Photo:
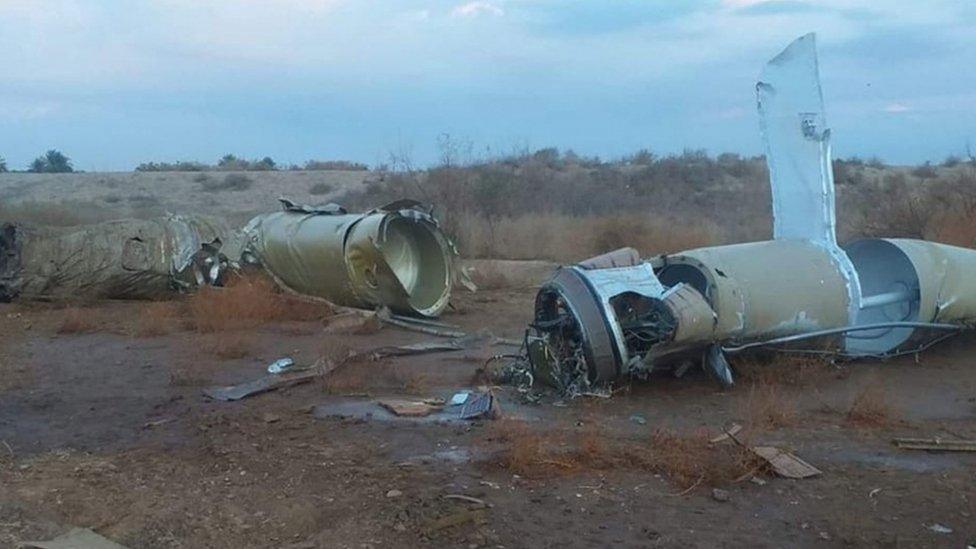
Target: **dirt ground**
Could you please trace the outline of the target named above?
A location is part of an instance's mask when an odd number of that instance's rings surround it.
[[[430,336],[389,327],[370,333],[328,334],[321,320],[275,321],[244,332],[199,333],[179,326],[150,336],[136,326],[150,310],[142,303],[104,302],[81,308],[88,330],[63,334],[67,309],[48,305],[0,305],[0,547],[15,547],[24,540],[48,539],[73,527],[86,527],[129,547],[744,547],[818,546],[959,547],[976,544],[976,454],[915,452],[896,449],[889,440],[894,436],[976,438],[976,372],[973,339],[953,340],[916,358],[811,367],[780,359],[765,365],[743,363],[738,386],[722,392],[697,372],[678,379],[662,376],[627,387],[610,399],[582,398],[566,402],[548,396],[537,404],[524,403],[514,387],[497,389],[503,419],[471,421],[395,418],[374,404],[382,396],[444,397],[481,383],[477,372],[488,357],[512,350],[491,345],[465,351],[356,362],[314,382],[233,402],[211,401],[201,393],[206,386],[242,382],[261,376],[269,362],[288,355],[300,364],[381,346],[427,340]],[[733,422],[744,424],[743,438],[790,450],[823,471],[820,477],[792,481],[758,470],[741,478],[683,482],[677,472],[702,457],[678,452],[667,468],[643,468],[639,453],[612,454],[617,442],[652,451],[655,432],[716,435]],[[471,331],[486,329],[499,336],[519,338],[532,309],[533,291],[500,289],[459,296],[445,320]],[[550,459],[552,467],[519,468],[517,448],[553,456],[562,449],[545,447],[580,439],[604,447],[581,466]],[[849,412],[856,400],[871,413],[865,418]]]

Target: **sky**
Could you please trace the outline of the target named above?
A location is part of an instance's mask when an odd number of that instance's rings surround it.
[[[214,160],[227,153],[250,158],[270,156],[283,165],[313,159],[346,159],[378,166],[395,155],[418,167],[437,162],[445,135],[471,160],[552,146],[610,160],[644,148],[662,155],[692,149],[753,155],[761,152],[754,86],[763,64],[803,33],[817,32],[827,120],[832,129],[835,156],[874,156],[903,165],[963,153],[976,135],[976,3],[964,0],[577,0],[0,0],[0,154],[12,169],[22,169],[45,149],[61,149],[83,170],[127,170],[144,161]]]

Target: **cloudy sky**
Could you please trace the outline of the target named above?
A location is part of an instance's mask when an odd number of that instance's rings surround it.
[[[472,156],[504,154],[517,149],[554,146],[608,159],[645,147],[662,154],[689,148],[757,154],[760,150],[753,84],[764,62],[802,33],[817,31],[824,93],[837,156],[879,156],[896,164],[940,159],[976,143],[976,2],[941,0],[473,0],[0,0],[0,153],[17,169],[48,148],[63,149],[82,170],[125,170],[142,161],[192,159],[211,161],[226,153],[298,163],[310,158],[345,158],[373,164],[387,161],[391,152],[408,155],[417,166],[436,161],[439,134],[472,144]]]

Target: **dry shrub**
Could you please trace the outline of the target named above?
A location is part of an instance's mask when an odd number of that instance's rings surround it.
[[[192,366],[175,368],[170,371],[170,377],[169,382],[171,386],[200,386],[209,383],[209,379],[203,377],[198,368]]]
[[[331,309],[325,304],[309,302],[283,293],[277,289],[273,282],[264,276],[253,275],[234,279],[224,288],[205,287],[188,299],[188,311],[194,327],[201,332],[212,332],[253,328],[272,321],[289,320],[318,320],[331,314]]]
[[[340,394],[363,393],[374,387],[377,377],[373,364],[358,361],[347,363],[323,377],[323,389],[330,394]]]
[[[250,355],[253,351],[253,337],[246,333],[235,333],[223,332],[215,336],[211,348],[212,352],[218,357],[223,359],[230,360],[244,358]]]
[[[582,260],[624,246],[632,246],[645,255],[653,255],[719,243],[719,231],[713,224],[700,218],[664,218],[640,214],[605,216],[575,216],[564,214],[528,214],[505,218],[490,224],[483,216],[473,215],[465,218],[465,222],[458,225],[456,235],[466,256],[508,259],[547,259],[566,262]]]
[[[174,330],[178,317],[176,305],[170,302],[152,302],[145,305],[139,313],[139,317],[136,321],[133,333],[136,337],[154,337],[167,334]]]
[[[713,435],[702,429],[685,435],[669,430],[659,430],[643,441],[615,438],[608,435],[595,423],[590,427],[575,431],[552,429],[534,429],[524,420],[502,419],[492,423],[486,440],[502,445],[497,464],[514,473],[531,478],[541,478],[592,471],[625,469],[651,472],[665,476],[683,491],[700,485],[711,486],[724,484],[762,467],[757,458],[740,446],[729,444],[719,445],[708,442]]]
[[[894,412],[888,401],[884,385],[877,381],[871,381],[861,388],[854,397],[847,414],[847,420],[852,424],[864,427],[881,427],[889,423]]]
[[[926,237],[939,242],[953,245],[973,248],[976,247],[976,225],[971,217],[960,212],[956,212],[940,216],[930,222]]]
[[[375,364],[355,358],[355,354],[351,348],[345,344],[329,341],[323,343],[318,350],[318,361],[325,367],[331,370],[328,375],[322,376],[323,389],[329,394],[343,394],[364,392],[376,378]]]
[[[797,420],[797,408],[796,395],[789,392],[782,387],[771,383],[754,382],[750,387],[749,391],[740,404],[741,408],[740,414],[746,423],[755,428],[777,428],[791,425]]]
[[[786,355],[777,353],[766,355],[744,355],[732,357],[731,363],[734,368],[738,378],[743,381],[754,382],[763,385],[780,385],[794,387],[806,387],[820,384],[825,380],[837,377],[837,370],[828,362],[818,357],[799,355]]]
[[[430,376],[422,372],[399,372],[395,375],[401,384],[401,390],[405,393],[411,395],[426,395],[430,390]]]
[[[62,322],[57,331],[60,334],[72,334],[89,333],[97,330],[99,326],[96,320],[92,310],[73,307],[64,309],[62,316]]]
[[[648,256],[669,253],[711,245],[718,244],[717,229],[706,220],[699,218],[666,218],[643,215],[631,214],[602,217],[596,220],[591,228],[590,255],[596,255],[627,246],[634,247],[644,256]]]

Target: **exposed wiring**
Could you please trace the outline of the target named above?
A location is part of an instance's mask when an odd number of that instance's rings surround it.
[[[957,332],[967,329],[967,327],[953,324],[928,323],[924,322],[888,322],[822,330],[782,337],[735,346],[727,346],[722,348],[723,352],[732,354],[759,347],[766,347],[832,335],[889,328],[916,328],[942,330]],[[858,356],[873,356],[871,355],[854,355]],[[842,353],[829,353],[833,355]]]
[[[890,353],[846,353],[842,351],[807,349],[771,348],[771,351],[787,354],[796,354],[826,356],[849,359],[889,359],[907,355],[912,355],[921,353],[939,343],[957,335],[966,329],[958,326],[959,329],[939,336],[925,342],[914,348]]]

